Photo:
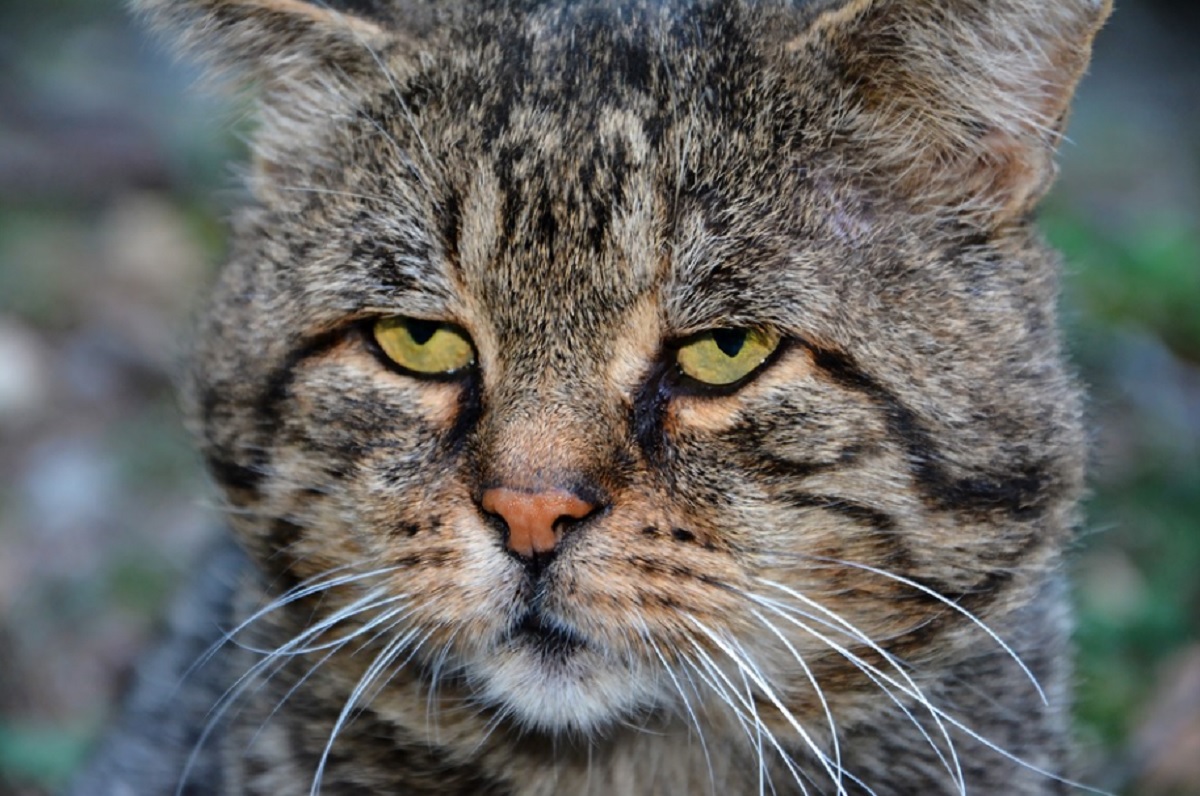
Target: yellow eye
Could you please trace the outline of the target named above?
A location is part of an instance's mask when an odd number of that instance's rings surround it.
[[[394,363],[404,369],[423,375],[451,375],[474,364],[474,351],[468,338],[460,331],[449,325],[435,321],[401,317],[380,318],[374,325],[374,338],[384,353]]]
[[[676,355],[676,360],[681,371],[690,378],[708,385],[720,386],[733,384],[749,375],[759,368],[779,345],[780,339],[779,334],[759,329],[715,329],[695,336],[679,348]]]

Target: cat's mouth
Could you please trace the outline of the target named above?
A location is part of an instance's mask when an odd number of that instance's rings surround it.
[[[552,612],[528,605],[511,618],[498,644],[467,667],[471,693],[481,704],[498,710],[523,729],[551,733],[594,733],[654,702],[658,695],[654,680],[635,676],[635,672],[603,652],[601,639],[591,639]]]
[[[541,655],[560,659],[568,657],[587,645],[585,639],[568,626],[547,616],[539,609],[530,609],[515,622],[510,631],[510,637],[513,641],[534,646]]]

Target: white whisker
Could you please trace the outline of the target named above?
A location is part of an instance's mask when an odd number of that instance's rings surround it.
[[[769,685],[761,672],[746,656],[744,650],[735,650],[733,646],[737,642],[728,642],[693,617],[689,617],[700,631],[706,635],[710,641],[725,653],[739,669],[745,672],[759,689],[799,735],[809,749],[813,751],[821,765],[836,783],[839,796],[844,796],[845,790],[841,778],[835,771],[827,755]]]
[[[1017,653],[993,630],[974,614],[952,600],[932,589],[916,581],[867,564],[817,556],[807,556],[812,560],[825,562],[841,566],[846,566],[869,572],[896,581],[926,594],[962,615],[987,634],[1017,665],[1032,685],[1044,705],[1049,705],[1048,698],[1036,677]]]
[[[705,670],[711,670],[711,664],[701,659],[698,663],[685,657],[684,660],[687,666],[695,670],[696,674],[709,689],[718,696],[730,711],[741,727],[757,754],[757,764],[761,794],[764,777],[774,793],[774,786],[767,775],[766,762],[761,745],[757,743],[761,735],[757,730],[757,719],[755,728],[751,727],[746,714],[743,710],[730,696],[725,687],[710,675],[706,674]]]
[[[341,637],[303,676],[299,678],[279,700],[276,705],[264,720],[261,727],[265,727],[293,694],[325,663],[354,639],[380,625],[390,623],[383,632],[401,622],[406,608],[402,606],[383,613],[366,624],[359,630],[349,636]],[[370,644],[370,639],[350,654],[356,653]],[[273,672],[266,680],[270,680],[274,676]],[[320,646],[308,649],[322,649]]]
[[[276,668],[258,685],[259,689],[272,679],[286,661],[291,650],[318,636],[341,621],[360,612],[373,600],[379,599],[380,592],[369,593],[335,615],[313,627],[308,628],[275,650],[261,652],[265,655],[232,683],[210,709],[204,725],[187,758],[180,775],[175,792],[176,796],[181,796],[187,780],[206,742],[232,705],[255,683],[263,672],[274,664]],[[275,611],[306,597],[392,571],[395,567],[384,568],[323,580],[331,574],[349,569],[355,565],[344,565],[320,573],[295,586],[254,613],[211,645],[187,671],[181,681],[209,661],[227,642],[242,646],[235,637],[255,622]]]
[[[901,689],[918,701],[930,714],[946,742],[953,765],[942,756],[940,749],[926,736],[935,751],[961,792],[965,792],[965,779],[955,745],[936,708],[896,658],[847,620],[819,603],[795,590],[769,580],[759,579],[764,583],[780,590],[827,616],[850,633],[854,639],[867,646],[887,661],[908,684],[909,689]],[[757,595],[747,594],[749,598],[782,617],[820,640],[849,660],[871,668],[890,682],[894,682],[849,650],[813,628],[795,618],[790,612]],[[804,612],[805,618],[815,621],[822,621]]]
[[[715,796],[716,792],[716,786],[715,775],[703,728],[687,694],[661,649],[647,629],[645,629],[643,638],[655,654],[680,697],[689,719],[697,734],[705,761],[709,776],[710,788]]]
[[[384,568],[324,581],[319,580],[333,573],[351,569],[354,565],[348,564],[331,569],[313,576],[293,587],[258,610],[231,630],[227,631],[202,654],[185,672],[181,680],[185,680],[197,669],[205,664],[227,643],[233,641],[234,637],[263,617],[296,601],[326,590],[393,571],[398,568],[393,567]]]
[[[691,645],[710,676],[714,676],[724,682],[726,688],[717,688],[717,692],[721,695],[726,704],[734,710],[735,716],[742,717],[733,700],[735,700],[745,708],[748,718],[753,721],[756,728],[760,727],[763,734],[779,755],[803,793],[807,796],[808,790],[803,777],[796,768],[790,756],[762,720],[752,699],[743,698],[728,677],[702,647],[693,639]],[[752,744],[757,738],[754,732],[746,728]],[[710,687],[716,688],[715,681],[709,679]],[[766,763],[760,758],[760,765],[765,767]]]
[[[934,708],[922,691],[903,669],[899,662],[881,649],[875,650],[884,657],[911,686],[912,690],[903,690],[929,710],[934,721],[940,729],[952,756],[952,761],[947,759],[941,750],[914,716],[892,692],[882,684],[876,676],[879,670],[861,658],[793,616],[789,609],[767,600],[750,596],[759,604],[828,645],[860,670],[904,712],[934,752],[961,793],[965,793],[965,780],[953,741]],[[863,635],[860,640],[869,645],[876,646]]]
[[[317,765],[310,790],[310,796],[318,796],[324,773],[334,744],[342,729],[354,714],[360,703],[364,694],[378,676],[388,668],[418,634],[417,629],[412,629],[387,644],[359,679],[346,701],[335,722]]]
[[[842,787],[841,778],[844,772],[842,764],[840,746],[835,719],[823,691],[809,667],[800,654],[777,627],[756,610],[752,609],[751,613],[778,638],[801,668],[816,694],[824,712],[828,723],[833,751],[833,762],[838,773],[837,784],[839,791]]]

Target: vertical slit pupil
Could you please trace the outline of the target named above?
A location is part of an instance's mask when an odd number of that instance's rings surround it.
[[[747,337],[747,330],[741,329],[719,329],[712,332],[712,336],[714,341],[720,350],[728,357],[733,358],[740,352],[744,345]]]
[[[406,321],[407,331],[414,342],[418,345],[425,345],[432,337],[440,325],[438,322],[416,319],[410,319]]]

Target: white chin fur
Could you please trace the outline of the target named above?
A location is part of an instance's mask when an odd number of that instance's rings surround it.
[[[578,650],[565,657],[546,656],[533,648],[522,645],[502,651],[475,664],[475,684],[482,699],[510,714],[513,719],[530,729],[543,732],[591,735],[601,732],[615,721],[646,710],[662,700],[646,671],[632,671],[626,666],[616,664],[588,650]]]

